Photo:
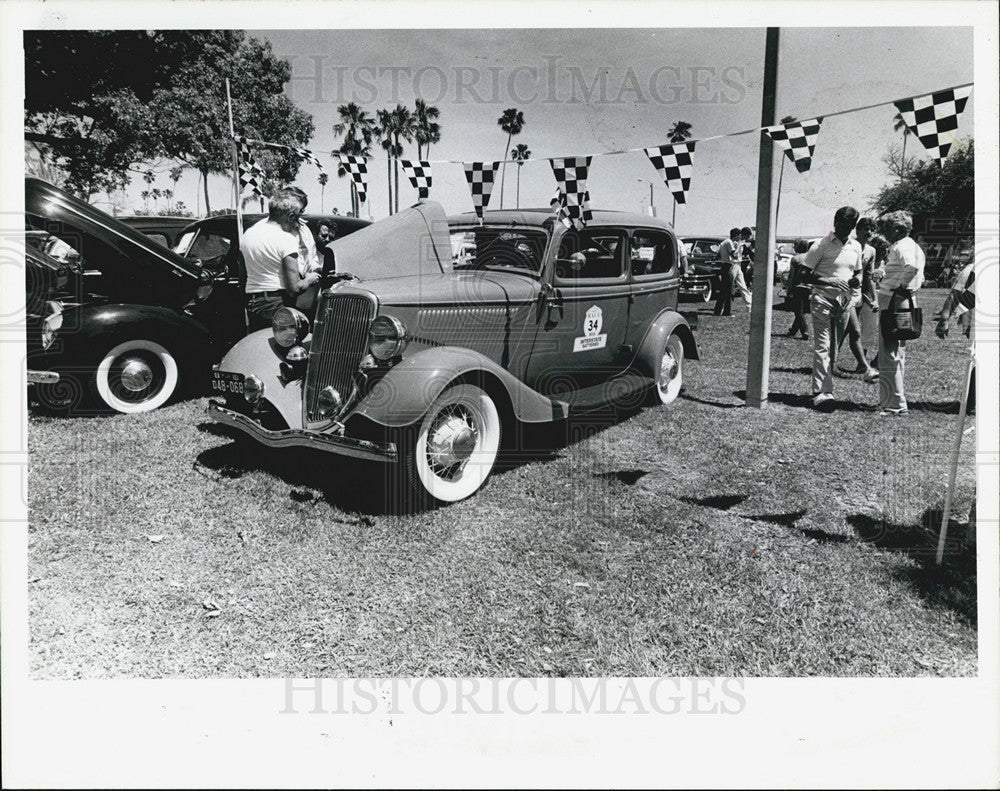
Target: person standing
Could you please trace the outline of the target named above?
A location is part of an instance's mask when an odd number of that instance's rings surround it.
[[[755,246],[755,242],[753,231],[750,227],[742,227],[740,234],[740,246],[741,268],[747,292],[751,293],[753,277]]]
[[[244,233],[241,242],[241,251],[245,261],[247,276],[246,290],[249,331],[253,331],[270,327],[274,314],[284,305],[293,306],[297,296],[319,282],[319,272],[301,272],[299,259],[300,241],[298,234],[298,222],[302,212],[301,202],[294,193],[286,189],[279,189],[270,197],[268,218],[255,224]]]
[[[732,303],[733,292],[736,280],[736,273],[740,272],[739,247],[740,228],[731,228],[728,239],[722,242],[719,248],[720,268],[720,288],[713,315],[720,316],[730,316]]]
[[[834,215],[834,230],[814,244],[804,256],[803,265],[807,271],[806,278],[812,287],[810,306],[813,323],[813,356],[812,389],[814,408],[827,410],[833,407],[832,345],[837,326],[848,303],[851,289],[860,283],[862,248],[851,236],[860,215],[854,207],[843,206]]]
[[[884,215],[881,219],[885,236],[891,245],[885,267],[885,275],[879,286],[878,296],[880,312],[879,379],[879,416],[907,416],[908,410],[904,389],[904,375],[906,342],[887,337],[887,329],[894,295],[903,297],[915,294],[922,285],[924,277],[925,254],[916,241],[909,237],[912,226],[912,216],[906,211],[897,211]]]
[[[863,217],[857,223],[855,233],[858,242],[861,247],[861,278],[856,287],[852,288],[849,301],[837,326],[836,351],[838,354],[845,338],[848,338],[850,348],[858,365],[852,372],[864,375],[869,382],[876,371],[869,366],[862,342],[861,310],[865,309],[870,310],[864,303],[866,281],[871,288],[871,275],[875,262],[875,249],[868,243],[874,230],[874,222],[871,218]]]
[[[803,262],[805,255],[809,248],[808,240],[799,238],[795,241],[793,247],[794,254],[791,260],[790,269],[787,287],[788,301],[794,314],[794,321],[788,332],[788,336],[793,337],[800,332],[802,340],[808,340],[809,336],[805,315],[809,297],[809,285],[804,281]]]
[[[974,332],[975,294],[975,280],[974,261],[970,261],[961,270],[956,278],[937,318],[935,333],[939,338],[944,339],[949,335],[951,317],[957,316],[957,322],[967,338],[971,340]],[[975,367],[973,363],[970,379],[967,409],[970,414],[974,411],[976,390],[975,381]]]

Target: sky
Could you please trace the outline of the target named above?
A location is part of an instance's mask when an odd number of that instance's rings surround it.
[[[354,100],[370,113],[421,97],[441,110],[442,141],[431,150],[434,183],[430,195],[450,212],[472,210],[461,161],[503,159],[506,136],[495,123],[505,108],[516,107],[525,115],[524,131],[512,141],[525,143],[533,153],[520,176],[520,206],[547,206],[556,186],[547,157],[593,155],[589,185],[593,207],[647,212],[651,185],[657,214],[670,220],[673,199],[642,151],[602,157],[602,153],[664,144],[675,121],[690,122],[695,139],[760,127],[765,28],[687,29],[435,30],[247,30],[248,34],[269,41],[278,55],[291,61],[293,77],[285,92],[315,119],[316,132],[309,146],[321,156],[331,177],[322,200],[325,208],[349,209],[348,179],[338,179],[329,152],[340,144],[332,130],[338,105]],[[837,28],[782,28],[780,35],[776,118],[791,114],[802,119],[920,94],[974,81],[971,27]],[[835,209],[848,203],[864,210],[889,177],[881,160],[891,145],[900,145],[902,136],[891,129],[895,108],[889,105],[827,119],[821,129],[811,170],[801,175],[786,161],[777,235],[816,235],[829,229]],[[716,233],[755,222],[759,136],[755,133],[705,142],[696,148],[692,181],[686,205],[677,207],[676,226],[681,233]],[[369,168],[369,210],[375,220],[387,214],[385,154],[377,147]],[[320,208],[321,193],[316,166],[304,163],[295,182],[310,195],[310,210]],[[230,182],[220,175],[209,178],[213,208],[232,204]],[[178,195],[192,210],[202,204],[195,175],[189,174],[178,183]],[[508,165],[504,189],[505,208],[517,202],[517,167]],[[976,91],[960,121],[958,138],[972,137]],[[416,194],[401,172],[400,206],[416,201]],[[906,154],[924,157],[922,149],[911,137]],[[132,188],[133,205],[140,205],[138,184]],[[500,206],[498,184],[490,208]],[[409,145],[405,157],[416,159],[415,146]],[[162,167],[161,186],[171,186]]]

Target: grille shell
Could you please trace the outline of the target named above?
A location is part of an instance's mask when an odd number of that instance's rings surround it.
[[[305,381],[305,423],[326,422],[329,418],[320,417],[318,410],[319,393],[327,386],[333,386],[347,402],[351,394],[355,375],[368,346],[370,324],[375,315],[377,306],[373,297],[357,294],[330,294],[324,296],[317,311]]]

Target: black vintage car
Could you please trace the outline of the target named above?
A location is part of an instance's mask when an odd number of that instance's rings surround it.
[[[78,412],[91,404],[104,411],[139,412],[154,409],[184,389],[203,387],[211,364],[226,350],[216,339],[226,335],[226,325],[243,319],[219,312],[212,306],[213,282],[211,273],[90,205],[39,179],[27,178],[25,184],[26,217],[29,239],[42,238],[41,247],[49,251],[48,258],[71,268],[64,279],[40,274],[45,253],[31,249],[26,255],[26,298],[30,307],[58,302],[61,325],[47,343],[33,342],[30,319],[28,363],[43,406]],[[44,295],[38,285],[44,282]]]
[[[166,215],[146,216],[135,215],[116,218],[173,251],[175,249],[184,232],[192,222],[192,217]]]
[[[708,302],[717,294],[721,286],[720,282],[722,265],[719,250],[721,244],[727,237],[720,236],[716,237],[686,237],[681,240],[687,251],[687,269],[681,281],[680,298]]]

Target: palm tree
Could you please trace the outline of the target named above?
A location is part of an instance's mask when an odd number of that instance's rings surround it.
[[[173,184],[172,194],[176,195],[177,189],[177,184],[182,175],[185,166],[175,166],[169,170],[169,178]]]
[[[392,130],[393,124],[392,111],[384,110],[377,110],[377,125],[374,130],[374,134],[382,148],[386,151],[387,157],[388,211],[391,216],[393,212],[392,166],[394,147]]]
[[[351,155],[368,157],[371,153],[371,146],[375,132],[375,120],[354,101],[336,108],[341,121],[333,125],[333,132],[337,135],[343,135],[344,139],[339,149],[340,153]],[[352,177],[351,182],[351,202],[352,210],[357,217],[360,213],[359,198],[356,185]],[[338,167],[338,177],[342,178],[348,174],[348,170],[341,163]]]
[[[902,184],[904,178],[906,162],[905,161],[905,154],[907,139],[911,132],[904,119],[902,118],[901,113],[897,113],[894,117],[893,130],[899,132],[902,128],[903,134],[903,142],[900,166],[900,183]]]
[[[500,208],[503,209],[503,199],[505,175],[506,163],[508,156],[512,136],[519,134],[523,129],[525,122],[523,113],[515,108],[508,108],[503,113],[497,122],[501,129],[508,134],[503,161],[503,166],[501,184]]]
[[[517,177],[517,198],[516,207],[519,208],[519,194],[520,172],[524,162],[530,158],[531,152],[525,143],[518,143],[511,153],[511,158],[516,161],[518,166]]]
[[[417,153],[418,159],[426,159],[429,155],[429,149],[431,144],[439,142],[441,138],[441,126],[434,120],[440,117],[439,108],[429,105],[423,100],[419,98],[415,100],[415,110],[413,114],[414,122],[414,138],[417,145]]]
[[[140,194],[144,202],[144,210],[146,214],[149,214],[149,204],[150,190],[143,190]]]
[[[158,188],[153,188],[151,191],[151,196],[154,202],[154,210],[159,212],[158,201],[162,195],[162,191]]]
[[[321,213],[325,213],[325,187],[328,182],[328,176],[325,172],[321,172],[318,177],[319,184],[321,185]]]
[[[682,143],[692,137],[691,128],[691,124],[683,121],[677,121],[668,132],[669,140],[670,143]],[[674,197],[672,212],[672,225],[676,227],[676,209],[677,201]]]
[[[778,226],[778,218],[780,207],[780,203],[784,169],[786,157],[782,151],[781,160],[781,164],[779,174],[779,180],[776,199],[774,232],[777,234]],[[789,115],[782,118],[780,123],[784,125],[795,123],[798,119],[794,116]]]
[[[174,196],[174,191],[170,189],[162,189],[162,195],[166,202],[166,211],[168,214],[172,212],[172,204],[171,202]]]

